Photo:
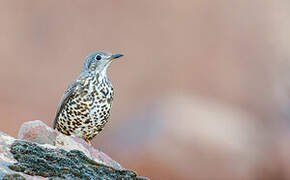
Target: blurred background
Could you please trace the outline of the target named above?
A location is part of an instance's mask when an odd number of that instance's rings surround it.
[[[41,1],[33,0],[22,1],[10,0],[1,0],[0,5],[0,114],[0,130],[15,137],[22,122],[39,119],[51,126],[58,103],[66,87],[78,76],[85,56],[97,49],[126,54],[123,58],[111,65],[109,75],[115,90],[115,97],[110,120],[104,131],[94,139],[93,145],[106,153],[124,166],[152,179],[237,180],[290,180],[290,79],[290,6],[290,2],[286,0],[269,1],[229,0],[212,1],[208,0],[152,0],[92,1],[86,0],[78,1],[62,0]]]

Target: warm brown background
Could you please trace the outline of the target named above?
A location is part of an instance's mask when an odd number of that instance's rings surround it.
[[[290,141],[289,137],[290,101],[289,97],[290,79],[290,2],[286,0],[268,1],[222,0],[218,1],[202,0],[152,0],[92,1],[54,0],[46,1],[28,0],[24,1],[10,0],[1,0],[0,5],[0,94],[1,130],[15,136],[21,124],[26,121],[39,119],[51,125],[58,102],[66,86],[78,75],[85,56],[96,49],[126,54],[123,58],[113,64],[109,71],[110,78],[115,88],[115,99],[110,121],[103,132],[92,143],[118,161],[124,166],[152,179],[239,180],[279,180],[290,179]]]

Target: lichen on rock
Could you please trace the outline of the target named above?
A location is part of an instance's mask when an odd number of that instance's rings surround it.
[[[66,151],[62,149],[54,149],[43,147],[35,143],[20,140],[16,140],[11,146],[11,152],[13,155],[13,157],[18,161],[8,167],[13,170],[18,172],[22,172],[29,175],[55,178],[72,179],[113,179],[143,179],[137,177],[136,173],[132,171],[126,170],[118,170],[113,168],[96,162],[88,158],[83,152],[76,150]]]

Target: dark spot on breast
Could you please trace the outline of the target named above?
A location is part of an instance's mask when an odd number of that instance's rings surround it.
[[[113,98],[108,98],[107,101],[110,105],[111,104],[113,100]]]
[[[104,89],[103,88],[100,92],[106,96],[108,95],[108,91],[107,91]]]

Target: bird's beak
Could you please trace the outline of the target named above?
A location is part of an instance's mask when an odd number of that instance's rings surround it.
[[[110,59],[113,60],[115,59],[123,56],[123,54],[113,54]]]

